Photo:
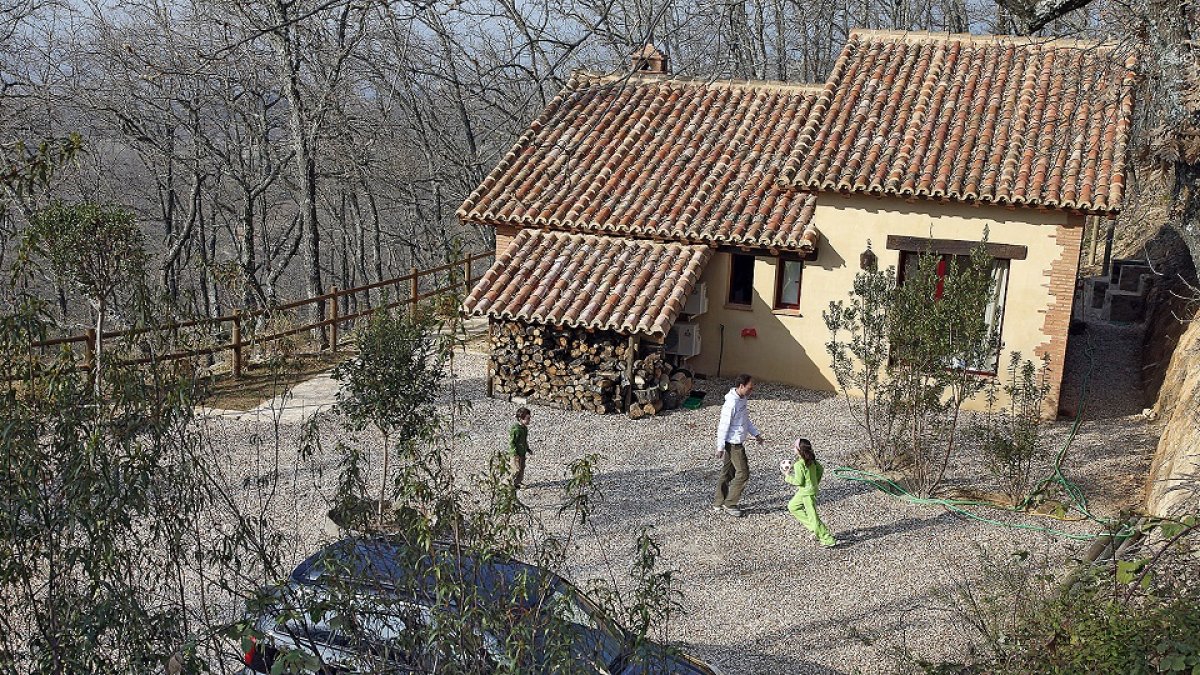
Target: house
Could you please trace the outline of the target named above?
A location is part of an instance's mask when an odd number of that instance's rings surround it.
[[[960,256],[987,236],[998,292],[988,317],[999,323],[1004,349],[1049,358],[1054,411],[1064,360],[1085,218],[1116,216],[1122,201],[1132,108],[1133,61],[1107,47],[1081,41],[854,30],[824,85],[699,80],[670,77],[663,58],[650,48],[635,53],[630,74],[576,74],[457,212],[462,221],[496,228],[497,261],[464,302],[465,310],[494,320],[593,331],[637,339],[641,355],[662,342],[695,372],[727,375],[740,372],[812,389],[835,389],[822,313],[832,301],[847,298],[863,252],[874,252],[880,265],[905,269],[920,250]]]

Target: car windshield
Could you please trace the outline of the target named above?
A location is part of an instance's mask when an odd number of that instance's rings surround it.
[[[508,607],[510,621],[523,621],[522,616],[542,624],[547,608],[571,627],[570,652],[580,665],[586,664],[591,672],[611,672],[627,657],[627,635],[585,595],[567,581],[547,570],[502,557],[458,556],[447,550],[439,551],[432,556],[414,551],[393,540],[363,538],[344,540],[328,547],[303,562],[292,574],[292,583],[298,588],[324,588],[326,592],[344,583],[352,595],[398,600],[397,594],[419,604],[442,601],[437,590],[440,566],[452,565],[453,572],[474,588],[477,601]],[[359,629],[374,643],[387,643],[405,630],[407,622],[363,621],[360,617]],[[502,651],[497,642],[490,651]]]
[[[606,672],[614,668],[624,655],[626,639],[623,632],[613,624],[591,600],[577,589],[563,582],[556,587],[554,597],[555,602],[564,613],[564,617],[575,629],[573,650],[576,656],[602,668],[602,672]]]
[[[389,596],[356,594],[349,588],[331,592],[326,588],[317,589],[292,582],[289,586],[289,605],[295,608],[281,613],[278,631],[325,644],[344,646],[357,642],[384,644],[400,639],[414,626],[428,623],[429,608]]]

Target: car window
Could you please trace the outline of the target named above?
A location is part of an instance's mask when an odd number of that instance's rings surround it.
[[[298,649],[313,656],[322,664],[353,669],[371,664],[387,664],[388,672],[406,672],[422,658],[411,641],[404,640],[414,626],[427,621],[428,609],[415,604],[373,595],[353,594],[343,597],[335,590],[331,596],[327,588],[299,585],[291,598],[296,609],[290,609],[278,615],[271,630],[278,648],[288,651]]]
[[[599,663],[607,669],[620,659],[626,647],[624,633],[593,603],[583,593],[563,582],[555,591],[555,601],[564,613],[565,618],[575,626],[574,649],[578,657]]]
[[[396,542],[385,539],[362,538],[342,540],[319,551],[304,561],[293,571],[292,578],[300,583],[315,584],[329,578],[340,578],[353,579],[364,585],[390,586],[413,581],[411,550]]]
[[[439,550],[430,556],[381,539],[350,539],[335,544],[308,558],[293,572],[290,587],[302,597],[306,592],[327,600],[330,595],[355,598],[351,612],[310,616],[305,625],[291,626],[293,632],[347,653],[365,656],[374,661],[403,650],[420,652],[416,654],[404,653],[397,661],[434,661],[443,666],[486,658],[494,664],[504,660],[505,629],[497,626],[495,635],[477,635],[483,654],[434,653],[421,646],[417,631],[437,622],[423,603],[434,603],[434,590],[445,566],[475,587],[475,601],[508,607],[510,626],[530,620],[540,625],[550,607],[571,625],[570,650],[582,672],[608,672],[629,655],[626,633],[579,590],[547,570],[499,556],[478,557]],[[313,597],[296,605],[311,609]]]
[[[383,642],[399,640],[404,634],[408,626],[405,620],[399,616],[387,615],[370,615],[361,618],[361,631],[366,639]]]

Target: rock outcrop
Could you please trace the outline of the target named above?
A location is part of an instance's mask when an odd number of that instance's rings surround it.
[[[1180,338],[1165,374],[1156,406],[1160,419],[1164,420],[1163,429],[1148,478],[1146,507],[1150,514],[1162,516],[1175,516],[1200,513],[1200,321],[1193,320]]]

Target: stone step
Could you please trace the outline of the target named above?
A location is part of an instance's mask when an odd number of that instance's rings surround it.
[[[1157,282],[1157,276],[1151,267],[1142,260],[1130,259],[1117,259],[1112,261],[1110,275],[1089,277],[1082,280],[1081,297],[1076,307],[1076,319],[1095,321],[1108,321],[1124,323],[1140,323],[1146,319],[1146,301],[1152,288]]]

